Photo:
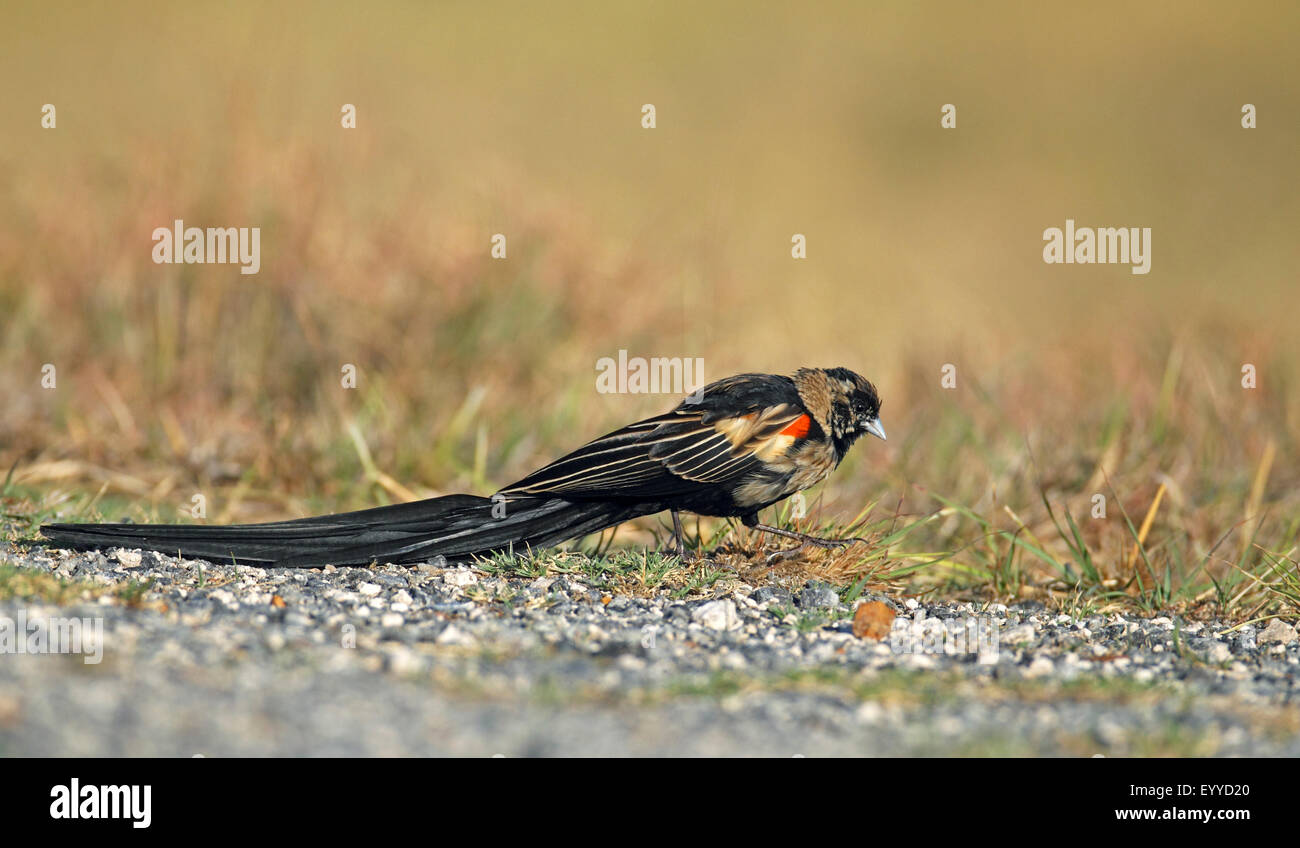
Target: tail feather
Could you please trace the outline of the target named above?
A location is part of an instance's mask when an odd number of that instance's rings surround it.
[[[312,567],[328,564],[409,563],[426,561],[437,556],[462,559],[504,550],[545,547],[594,532],[654,510],[642,506],[529,497],[496,503],[489,499],[466,495],[454,495],[409,503],[338,514],[271,523],[226,526],[107,524],[50,524],[40,529],[51,545],[80,549],[116,547],[141,548],[169,554],[263,566]]]

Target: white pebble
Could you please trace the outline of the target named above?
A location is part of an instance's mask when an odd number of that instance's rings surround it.
[[[734,602],[729,599],[711,601],[702,605],[692,612],[693,621],[709,629],[720,631],[738,629],[741,625]]]

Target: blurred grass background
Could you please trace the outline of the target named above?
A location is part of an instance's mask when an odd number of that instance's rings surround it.
[[[704,357],[707,376],[844,364],[878,382],[890,442],[862,444],[820,493],[826,514],[855,515],[865,501],[915,516],[946,509],[908,544],[940,559],[927,573],[1013,593],[1093,556],[1109,589],[1133,594],[1135,568],[1207,599],[1207,577],[1245,587],[1273,566],[1294,569],[1300,423],[1297,358],[1300,84],[1294,58],[1300,8],[1278,3],[1010,3],[672,4],[234,3],[202,8],[156,3],[6,5],[0,30],[0,377],[0,459],[29,500],[166,521],[188,516],[193,492],[208,496],[210,521],[265,520],[459,490],[487,493],[591,437],[677,402],[670,396],[596,394],[595,360],[618,354]],[[153,265],[151,231],[179,217],[189,226],[261,226],[262,270],[250,278],[231,265]],[[1080,225],[1152,227],[1153,270],[1042,263],[1042,231],[1070,217]],[[1119,504],[1138,522],[1153,514],[1139,563]],[[1081,542],[1054,524],[1044,501],[1078,519]],[[1259,129],[1240,128],[1242,103],[1258,106]],[[506,233],[509,259],[491,260],[489,239]],[[358,129],[339,128],[342,104],[357,104]],[[944,103],[957,105],[958,129],[938,128]],[[791,234],[807,235],[808,259],[790,258]],[[345,362],[360,369],[358,391],[340,387]],[[58,367],[58,389],[40,388],[41,364]],[[1241,389],[1242,363],[1258,368],[1259,389]],[[39,127],[43,103],[57,105],[58,129]],[[1088,517],[1094,493],[1108,496],[1108,518]],[[958,389],[939,387],[944,363],[958,367]],[[1034,537],[1051,557],[1034,557],[1013,540]],[[641,128],[643,103],[656,105],[658,128]]]

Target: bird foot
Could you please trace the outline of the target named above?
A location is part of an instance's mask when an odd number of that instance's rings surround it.
[[[655,551],[662,556],[674,556],[686,563],[691,563],[708,558],[699,552],[680,547],[669,546]]]
[[[774,552],[768,555],[764,559],[764,564],[769,567],[773,567],[781,563],[796,559],[805,546],[801,544],[791,548]]]
[[[856,543],[870,544],[869,540],[858,537],[852,537],[840,539],[831,539],[816,537],[811,535],[758,523],[750,525],[752,529],[759,530],[801,542],[800,547],[807,545],[812,545],[824,548],[831,548],[844,547]],[[796,552],[800,548],[795,548]]]
[[[683,541],[682,527],[678,510],[671,510],[674,531],[672,544],[668,549],[659,551],[660,553],[675,556],[684,562],[692,562],[700,558],[687,551]]]
[[[805,544],[809,544],[825,548],[830,548],[845,547],[857,543],[870,544],[869,540],[859,537],[852,537],[840,539],[828,539],[810,536],[803,540]]]

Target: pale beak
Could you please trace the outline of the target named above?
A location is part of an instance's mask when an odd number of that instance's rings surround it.
[[[886,440],[886,433],[879,418],[875,418],[866,422],[864,426],[867,432],[883,440]]]

